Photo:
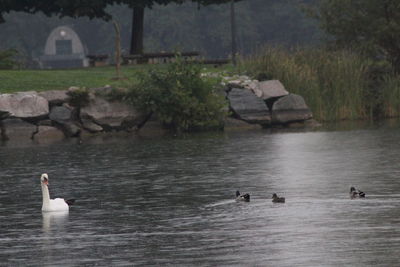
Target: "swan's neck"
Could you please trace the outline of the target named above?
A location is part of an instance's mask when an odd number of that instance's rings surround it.
[[[47,208],[50,204],[50,197],[49,193],[48,186],[44,184],[41,185],[42,189],[43,203],[42,208],[43,210],[46,206]]]

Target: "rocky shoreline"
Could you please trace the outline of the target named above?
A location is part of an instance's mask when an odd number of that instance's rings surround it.
[[[58,141],[67,138],[84,138],[101,134],[112,134],[125,133],[129,135],[162,135],[169,132],[154,116],[140,113],[132,106],[121,101],[111,100],[108,96],[114,89],[108,86],[100,88],[92,88],[87,90],[88,96],[87,103],[81,106],[73,104],[72,98],[73,93],[81,89],[72,86],[69,90],[37,92],[33,91],[10,94],[0,94],[0,133],[2,141],[16,141],[27,140],[40,142],[45,141]],[[312,113],[301,96],[289,93],[278,80],[263,81],[251,80],[246,76],[224,77],[224,88],[223,92],[229,104],[229,116],[225,118],[225,130],[230,130],[248,128],[261,128],[301,126],[311,125],[313,127],[318,124],[312,119]]]

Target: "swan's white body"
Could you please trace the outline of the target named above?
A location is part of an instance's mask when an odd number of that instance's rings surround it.
[[[42,194],[43,198],[42,211],[46,212],[67,211],[69,210],[69,205],[68,205],[63,198],[50,199],[50,196],[48,186],[48,178],[47,174],[42,174],[41,180]]]

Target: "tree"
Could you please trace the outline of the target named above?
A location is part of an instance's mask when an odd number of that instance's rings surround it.
[[[341,47],[355,48],[362,52],[377,58],[384,58],[390,61],[397,72],[400,72],[400,2],[397,0],[322,0],[316,13],[315,13],[321,24],[322,29],[333,36],[336,44]]]
[[[154,4],[165,5],[172,3],[182,4],[186,0],[83,0],[20,0],[16,1],[12,0],[0,0],[0,23],[4,22],[3,13],[7,13],[11,11],[21,11],[29,13],[35,13],[40,11],[49,16],[53,15],[76,17],[86,16],[90,18],[102,18],[107,20],[111,19],[111,15],[106,12],[106,6],[114,4],[127,4],[133,11],[131,40],[130,54],[139,54],[143,53],[143,44],[144,14],[145,8],[152,8]],[[220,4],[232,1],[230,0],[190,0],[201,5]]]
[[[131,45],[130,50],[130,54],[143,54],[143,44],[144,22],[144,18],[145,8],[152,8],[154,4],[162,5],[166,5],[170,3],[174,3],[181,4],[185,2],[184,0],[115,0],[116,3],[121,4],[127,4],[133,10],[132,21]],[[200,5],[221,4],[232,1],[230,0],[190,0]],[[239,0],[233,0],[236,1],[241,1]]]
[[[231,40],[229,4],[202,6],[199,11],[197,3],[189,1],[181,5],[172,3],[167,6],[154,5],[152,9],[146,9],[145,22],[144,46],[147,51],[172,51],[177,48],[188,51],[193,50],[198,51],[206,57],[217,58],[225,58],[231,55]],[[266,43],[286,46],[313,45],[319,43],[321,38],[321,33],[315,20],[304,15],[298,5],[293,4],[292,0],[252,0],[235,3],[235,10],[237,21],[236,30],[237,50],[241,55],[253,53]],[[18,49],[20,58],[30,66],[35,66],[35,61],[29,61],[42,54],[44,42],[51,30],[60,25],[71,25],[86,46],[90,54],[109,54],[114,53],[115,40],[114,30],[111,23],[101,19],[95,19],[91,20],[87,17],[74,18],[68,17],[59,18],[55,15],[47,17],[42,13],[31,14],[22,12],[13,12],[4,16],[6,22],[0,25],[0,50],[11,48]],[[129,53],[132,10],[125,5],[107,6],[106,12],[117,20],[121,28],[121,48]]]
[[[19,11],[33,14],[38,12],[42,12],[48,16],[54,15],[74,17],[74,18],[79,17],[86,16],[90,18],[100,17],[106,19],[110,19],[110,15],[106,13],[105,9],[108,4],[112,4],[113,0],[87,0],[83,1],[77,0],[21,0],[16,1],[12,0],[0,0],[0,23],[4,22],[4,13],[8,13],[12,11]]]

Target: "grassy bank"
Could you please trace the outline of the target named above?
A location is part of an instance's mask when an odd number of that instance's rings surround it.
[[[333,121],[349,119],[367,119],[379,116],[398,116],[400,105],[400,79],[389,72],[379,73],[380,67],[373,62],[354,53],[346,51],[329,51],[321,49],[296,49],[290,50],[273,47],[267,47],[257,54],[243,59],[240,67],[254,77],[264,79],[279,79],[290,92],[302,95],[312,110],[316,119],[323,121]]]
[[[317,119],[326,121],[340,119],[354,119],[365,118],[368,114],[365,103],[364,92],[367,86],[367,81],[363,78],[366,74],[368,67],[370,63],[367,61],[345,52],[327,52],[320,50],[294,50],[290,51],[279,48],[267,47],[258,54],[251,57],[247,58],[242,61],[242,68],[247,70],[252,76],[256,77],[280,80],[285,86],[289,92],[298,94],[303,96]]]
[[[289,50],[277,47],[267,47],[256,54],[242,59],[236,71],[230,65],[217,68],[201,66],[203,72],[245,73],[257,79],[277,79],[281,81],[289,92],[303,96],[310,107],[316,119],[322,121],[332,121],[362,119],[369,119],[381,117],[400,117],[400,76],[393,74],[385,64],[373,62],[354,53],[346,51],[329,51],[321,49],[295,49]],[[90,88],[108,85],[128,88],[140,81],[140,72],[148,70],[158,71],[168,68],[168,65],[145,65],[123,66],[121,70],[124,80],[115,80],[115,68],[111,66],[106,67],[60,70],[0,70],[0,93],[8,93],[20,91],[28,91],[61,90],[74,86]]]
[[[72,86],[91,88],[100,87],[107,85],[119,87],[129,87],[133,83],[137,82],[139,73],[151,69],[165,69],[167,66],[163,64],[158,65],[137,65],[121,66],[121,72],[124,79],[118,80],[115,79],[116,75],[115,67],[111,66],[91,68],[52,70],[0,70],[0,93],[10,93],[24,91],[31,91],[62,90],[67,89]],[[217,68],[210,66],[206,66],[205,68],[207,72],[217,72],[228,69],[232,70],[232,66],[225,66]]]
[[[85,87],[99,87],[107,85],[127,87],[128,85],[136,80],[137,74],[140,70],[149,68],[148,64],[138,66],[125,66],[121,69],[122,75],[127,78],[123,80],[116,80],[114,79],[116,75],[115,68],[111,66],[103,67],[61,70],[0,70],[0,93],[6,93],[35,90],[35,91],[58,90],[67,89],[72,86]]]

